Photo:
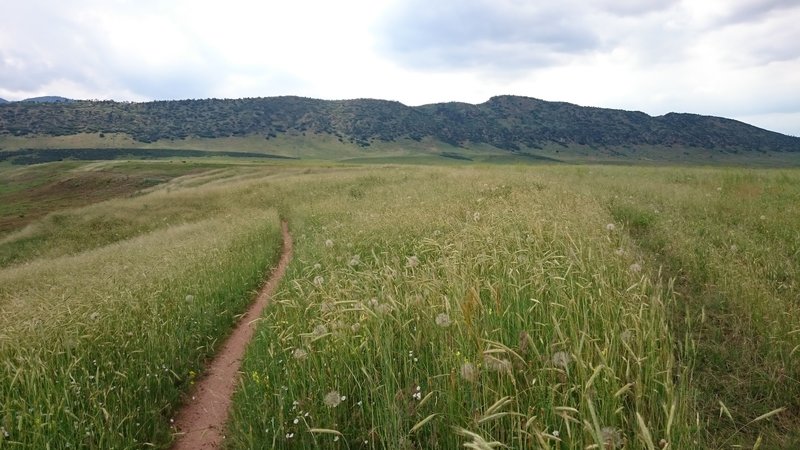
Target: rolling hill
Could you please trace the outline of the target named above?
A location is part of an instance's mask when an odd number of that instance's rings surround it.
[[[0,105],[0,148],[4,137],[29,137],[115,134],[130,137],[132,145],[193,140],[256,137],[267,142],[274,138],[290,139],[302,136],[325,136],[337,143],[361,148],[365,152],[392,144],[423,142],[446,149],[472,149],[489,148],[510,154],[559,156],[593,154],[624,157],[638,151],[649,155],[667,152],[674,158],[701,150],[707,154],[731,155],[800,153],[800,139],[761,129],[735,120],[694,114],[674,113],[653,117],[641,112],[588,107],[516,96],[499,96],[477,105],[451,102],[412,107],[391,101],[368,99],[332,101],[286,96],[264,98],[187,100],[138,103],[105,101],[13,102]]]
[[[28,99],[21,100],[21,102],[34,103],[71,103],[75,101],[71,99],[63,97],[57,96],[39,96],[41,97],[26,98]]]

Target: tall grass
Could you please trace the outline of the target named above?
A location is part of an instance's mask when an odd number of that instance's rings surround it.
[[[694,360],[694,384],[701,393],[699,404],[709,433],[710,445],[752,445],[764,434],[768,448],[795,448],[800,445],[800,364],[797,359],[800,346],[800,283],[800,212],[796,199],[800,197],[800,178],[796,171],[778,171],[685,169],[681,170],[643,170],[637,173],[609,170],[594,179],[615,195],[609,201],[611,213],[628,226],[638,245],[647,250],[676,280],[682,306],[671,319],[674,328],[687,328],[693,336],[697,354]],[[784,407],[788,409],[769,424],[746,425],[757,416]]]
[[[225,335],[279,249],[278,216],[288,218],[296,246],[294,259],[248,350],[226,440],[230,448],[529,448],[575,449],[797,448],[800,417],[800,327],[797,302],[800,237],[800,172],[765,170],[608,167],[246,167],[242,165],[180,177],[141,196],[53,214],[0,242],[0,251],[17,254],[14,264],[0,269],[0,447],[61,448],[136,448],[169,445],[169,417],[221,337]]]
[[[636,250],[622,233],[606,228],[611,219],[601,205],[554,179],[523,171],[513,173],[447,169],[418,171],[379,170],[367,175],[335,174],[320,180],[299,180],[308,196],[290,210],[294,233],[299,236],[295,261],[245,360],[243,381],[236,398],[229,442],[232,448],[455,448],[467,443],[481,449],[495,446],[555,448],[645,448],[655,445],[689,448],[697,435],[691,417],[692,405],[683,367],[676,365],[674,339],[664,318],[672,298],[670,287],[658,280],[656,268],[640,270]]]
[[[182,207],[196,206],[191,215],[180,216],[184,223],[161,227],[99,246],[87,241],[84,252],[37,260],[0,270],[0,448],[126,448],[163,447],[171,441],[170,418],[182,395],[201,371],[203,363],[242,312],[281,248],[277,210],[250,197],[251,207],[244,208],[248,185],[232,185],[221,191],[205,188],[149,196],[110,202],[65,214],[77,221],[85,217],[127,217],[132,224],[158,220]],[[203,199],[227,196],[231,209],[202,207]],[[91,227],[71,225],[77,241],[82,228],[86,233],[85,240],[92,240]],[[105,225],[101,232],[114,235],[114,225]],[[193,198],[197,203],[180,205]],[[197,220],[200,214],[209,218]]]

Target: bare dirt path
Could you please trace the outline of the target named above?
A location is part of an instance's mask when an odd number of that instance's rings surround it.
[[[238,378],[238,373],[245,350],[254,333],[256,322],[285,272],[292,255],[293,245],[287,222],[282,221],[283,248],[282,254],[278,265],[272,272],[268,280],[249,309],[241,318],[237,326],[208,367],[204,376],[197,382],[190,401],[179,411],[175,420],[176,438],[172,450],[183,450],[217,449],[221,447],[224,429],[228,417],[231,400]]]

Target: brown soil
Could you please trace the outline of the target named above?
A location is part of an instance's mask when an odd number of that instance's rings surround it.
[[[155,171],[141,171],[135,174],[118,173],[111,171],[92,171],[57,173],[39,173],[31,171],[18,175],[4,176],[0,173],[0,187],[5,183],[14,189],[0,190],[0,234],[8,233],[22,228],[26,225],[52,212],[83,206],[117,197],[121,197],[134,194],[145,188],[168,181],[190,171],[170,173]]]
[[[257,321],[285,272],[292,255],[293,243],[285,220],[282,224],[283,249],[280,261],[261,290],[256,299],[240,321],[217,355],[207,368],[204,375],[197,383],[194,391],[185,405],[178,413],[174,425],[176,432],[173,450],[186,450],[217,449],[221,447],[225,425],[228,417],[232,395],[238,380],[238,373],[245,350],[254,333]]]

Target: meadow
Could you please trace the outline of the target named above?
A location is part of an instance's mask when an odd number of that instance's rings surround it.
[[[82,206],[64,205],[0,236],[0,392],[0,448],[167,448],[171,442],[170,419],[211,355],[277,259],[280,244],[279,220],[287,219],[295,242],[295,256],[247,351],[226,437],[227,448],[521,448],[586,449],[796,448],[800,443],[800,331],[798,271],[800,264],[800,174],[797,170],[539,165],[505,166],[301,165],[294,163],[229,164],[220,160],[163,177],[157,184]],[[121,171],[127,162],[57,163],[21,169],[0,166],[0,175],[26,177],[25,171]]]

